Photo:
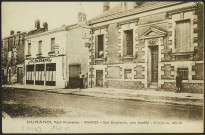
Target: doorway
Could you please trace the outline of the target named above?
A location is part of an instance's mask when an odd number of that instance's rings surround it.
[[[76,65],[69,65],[69,87],[72,88],[79,88],[80,86],[80,81],[79,74],[81,70],[80,64]]]
[[[158,46],[155,46],[151,47],[151,82],[156,83],[158,82]]]
[[[103,87],[103,70],[96,70],[96,86],[99,87]]]
[[[17,82],[23,84],[23,68],[22,67],[18,67],[17,70]]]

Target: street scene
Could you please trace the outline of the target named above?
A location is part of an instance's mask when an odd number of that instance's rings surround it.
[[[191,1],[187,2],[181,1],[170,2],[166,1],[128,1],[109,2],[104,2],[2,2],[2,24],[1,61],[1,88],[3,132],[8,133],[111,133],[179,133],[193,132],[198,133],[203,133],[204,87],[204,37],[203,33],[204,27],[204,3]],[[75,120],[75,124],[67,126],[65,120]],[[50,121],[54,127],[45,124],[46,120]],[[94,124],[95,130],[91,131],[92,127],[88,124]],[[39,119],[45,122],[44,124],[38,124]],[[7,125],[13,124],[13,129]]]

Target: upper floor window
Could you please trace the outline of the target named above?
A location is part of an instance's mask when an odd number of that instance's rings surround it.
[[[55,39],[56,38],[51,38],[51,52],[55,52],[54,51]]]
[[[28,43],[28,55],[31,55],[31,43]]]
[[[190,21],[188,18],[187,20],[183,20],[179,21],[176,22],[176,32],[175,36],[176,42],[175,46],[176,52],[185,52],[190,51],[191,47],[190,45],[191,43],[191,35],[190,28],[191,30],[190,25]]]
[[[133,30],[125,30],[123,34],[123,55],[125,56],[129,55],[133,55]]]
[[[39,41],[38,48],[38,54],[42,54],[42,41]]]
[[[104,56],[104,35],[97,35],[95,39],[96,39],[95,42],[96,43],[95,46],[95,54],[96,58],[103,58]]]

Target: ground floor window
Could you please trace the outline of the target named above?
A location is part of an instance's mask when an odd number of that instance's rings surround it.
[[[35,66],[33,65],[27,65],[26,72],[26,84],[34,84],[34,79],[35,81],[35,85],[44,85],[44,81],[45,83],[45,85],[54,86],[56,85],[56,63],[50,63],[46,64],[36,64]]]
[[[44,71],[45,65],[43,64],[37,64],[36,67],[36,71],[35,84],[38,85],[44,85],[44,79],[45,81],[44,75]]]
[[[27,65],[26,70],[27,68],[26,77],[26,84],[34,84],[34,65]]]
[[[50,64],[46,64],[46,85],[55,86],[56,76],[56,63],[48,63]]]
[[[124,79],[132,79],[132,69],[125,69],[124,72]]]
[[[183,80],[188,80],[188,68],[178,68],[177,71],[179,73]]]

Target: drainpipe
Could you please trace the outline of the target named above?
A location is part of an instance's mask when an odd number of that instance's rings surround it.
[[[66,50],[66,56],[65,54],[66,58],[66,64],[65,62],[66,69],[65,67],[66,71],[66,78],[65,76],[66,84],[67,89],[68,87],[68,30],[69,29],[65,28],[66,36],[66,44],[65,48]]]
[[[93,68],[93,56],[92,58],[93,54],[93,29],[91,24],[91,89],[92,87],[92,82],[93,70],[92,72]]]

